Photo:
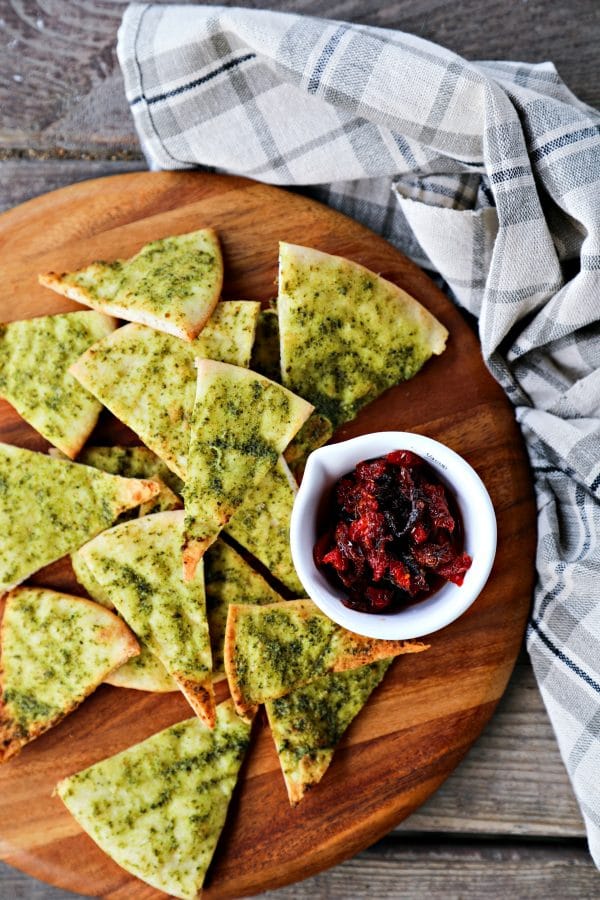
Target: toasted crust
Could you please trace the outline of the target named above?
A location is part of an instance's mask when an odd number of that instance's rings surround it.
[[[300,776],[300,781],[296,783],[284,772],[284,780],[290,804],[293,807],[297,806],[303,798],[306,793],[319,783],[323,776],[329,765],[329,759],[317,767],[314,762],[310,762],[304,757],[298,764],[297,774]]]
[[[98,615],[105,620],[105,625],[99,634],[94,635],[94,643],[100,641],[115,648],[120,644],[120,651],[110,669],[98,673],[98,676],[81,690],[69,705],[47,719],[34,722],[25,727],[16,720],[4,698],[6,687],[6,674],[4,666],[0,665],[0,763],[5,762],[19,752],[24,745],[38,737],[53,727],[79,706],[102,682],[107,674],[115,670],[140,652],[140,647],[135,637],[123,621],[110,611],[87,599],[44,589],[16,588],[6,595],[2,612],[2,623],[0,627],[0,649],[5,647],[7,625],[6,610],[10,603],[17,601],[22,595],[29,594],[49,595],[66,601],[79,609],[88,608],[97,619]]]
[[[195,713],[208,728],[214,729],[216,721],[216,709],[214,689],[212,679],[202,683],[190,679],[179,673],[173,673],[173,677],[179,688],[186,698]]]
[[[341,672],[346,671],[381,660],[406,654],[419,653],[429,649],[431,645],[420,642],[404,640],[386,641],[380,641],[376,639],[365,638],[346,632],[347,638],[344,643],[344,650],[329,671],[334,672]]]
[[[218,535],[203,541],[195,539],[185,539],[182,550],[183,568],[183,577],[185,582],[190,582],[194,579],[198,564],[207,550],[215,541]]]
[[[64,279],[69,273],[66,272],[58,273],[50,271],[46,273],[42,273],[38,275],[38,281],[41,286],[51,289],[57,293],[83,305],[89,306],[93,308],[97,308],[96,304],[89,302],[91,298],[89,292],[78,286],[67,283]]]
[[[230,604],[228,611],[224,642],[224,668],[230,692],[237,714],[246,721],[250,721],[257,708],[255,704],[247,701],[242,691],[237,669],[235,649],[235,639],[239,617],[243,607],[235,604]]]
[[[158,481],[142,479],[126,479],[122,478],[117,496],[117,501],[122,504],[119,514],[132,507],[146,503],[156,497],[161,493],[162,483]]]
[[[183,502],[179,496],[158,476],[153,476],[151,480],[160,486],[160,491],[158,495],[140,505],[139,514],[140,517],[159,512],[174,510],[179,510],[183,508]]]

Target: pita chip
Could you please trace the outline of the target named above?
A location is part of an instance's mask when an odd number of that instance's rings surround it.
[[[278,315],[275,309],[263,309],[259,312],[255,338],[250,365],[251,369],[276,382],[281,381],[280,368],[280,353]]]
[[[218,240],[214,231],[209,228],[186,234],[161,239],[145,245],[134,257],[107,262],[99,261],[75,272],[58,274],[51,272],[38,276],[41,284],[75,301],[121,319],[146,325],[191,342],[204,327],[219,299],[223,280],[223,262]]]
[[[0,584],[0,593],[18,584],[36,571],[74,550],[103,530],[110,527],[121,513],[148,501],[159,493],[159,485],[152,481],[117,477],[77,463],[55,459],[43,454],[0,443]]]
[[[96,844],[125,870],[168,896],[190,900],[198,897],[225,822],[229,804],[250,739],[250,728],[236,716],[231,700],[217,706],[216,728],[211,731],[195,718],[178,723],[132,747],[60,782],[56,790],[66,807]]]
[[[312,412],[310,404],[269,379],[243,368],[200,358],[197,362],[198,376],[196,398],[192,418],[187,477],[184,492],[185,509],[184,572],[187,579],[192,578],[198,561],[251,491],[275,465],[279,456]]]
[[[105,683],[117,687],[154,693],[167,693],[179,690],[178,685],[168,673],[164,666],[155,654],[140,641],[140,654],[134,657],[112,672],[104,679]]]
[[[209,549],[204,558],[204,570],[207,610],[213,662],[213,678],[224,677],[223,649],[228,607],[231,603],[264,604],[280,602],[284,599],[231,547],[219,538]]]
[[[112,332],[118,323],[113,319],[95,311],[82,311],[53,316],[46,316],[0,325],[0,396],[7,400],[27,422],[46,439],[71,459],[76,456],[94,428],[101,410],[101,403],[76,381],[69,371],[70,366],[92,345]]]
[[[248,716],[258,704],[281,697],[330,673],[347,671],[371,663],[409,653],[417,653],[428,649],[428,645],[415,641],[381,640],[360,636],[350,632],[335,623],[319,610],[312,601],[302,599],[266,606],[230,605],[227,620],[224,655],[226,673],[231,693],[239,715]]]
[[[179,689],[158,658],[139,637],[140,653],[113,672],[105,679],[106,683],[119,687],[159,693],[174,691]],[[96,580],[79,551],[75,551],[71,556],[71,561],[77,580],[94,601],[110,609],[115,609],[112,601],[105,588]]]
[[[333,435],[333,427],[330,421],[318,412],[314,412],[304,424],[298,433],[290,443],[284,454],[285,460],[297,483],[301,480],[309,454],[315,450],[327,443]]]
[[[396,285],[355,262],[305,247],[280,243],[278,307],[283,384],[307,399],[336,427],[354,418],[360,409],[390,387],[414,376],[428,359],[443,352],[448,334],[446,328],[416,300]]]
[[[169,510],[182,508],[183,503],[179,494],[183,487],[183,482],[148,448],[137,446],[131,447],[109,446],[105,447],[85,447],[78,457],[78,462],[123,477],[148,478],[160,485],[160,494],[143,504],[136,510],[131,510],[121,516],[120,520],[136,517],[136,515],[146,515]],[[56,451],[50,450],[50,455],[55,456]]]
[[[278,755],[291,805],[296,806],[308,790],[322,779],[332,760],[335,750],[345,731],[364,706],[372,692],[382,679],[393,660],[386,659],[358,668],[327,675],[278,699],[266,701],[265,707]]]
[[[194,581],[185,584],[181,571],[181,548],[184,511],[171,511],[128,521],[104,532],[79,550],[80,558],[141,642],[158,657],[196,713],[210,727],[214,726],[215,705],[212,683],[212,662],[206,608],[203,573],[201,567]]]
[[[77,380],[119,419],[131,428],[150,449],[182,480],[186,478],[191,419],[196,391],[197,375],[194,363],[197,357],[215,358],[244,367],[249,363],[259,305],[250,301],[227,301],[219,304],[209,322],[196,340],[190,343],[136,324],[126,325],[92,347],[70,369]]]
[[[290,551],[290,517],[298,487],[284,459],[280,456],[276,464],[260,483],[249,492],[243,504],[233,515],[225,527],[225,532],[254,556],[293,594],[300,597],[305,593],[295,570]]]
[[[104,679],[113,670],[139,652],[137,641],[123,622],[111,612],[89,600],[39,588],[16,588],[6,596],[0,632],[0,688],[0,762],[6,761],[26,744],[51,728],[77,707]]]

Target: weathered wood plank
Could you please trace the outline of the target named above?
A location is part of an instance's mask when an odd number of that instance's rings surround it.
[[[410,831],[540,836],[584,836],[585,832],[581,816],[529,663],[524,659],[517,666],[507,690],[492,720],[460,766],[433,796],[401,826],[400,831]]]
[[[454,843],[402,841],[396,839],[383,842],[342,864],[315,877],[280,890],[259,895],[258,900],[346,900],[350,897],[374,900],[430,900],[456,898],[463,900],[479,900],[483,898],[527,898],[531,900],[544,900],[548,897],[579,900],[598,897],[600,890],[600,875],[594,867],[583,842],[570,842],[566,845],[537,843],[532,845],[507,842],[501,845],[479,842]],[[48,887],[0,863],[1,897],[25,900],[75,900],[78,895]]]
[[[380,844],[337,867],[311,879],[263,896],[283,900],[305,900],[319,898],[346,900],[351,897],[373,900],[426,900],[457,898],[461,900],[480,900],[486,898],[573,898],[579,900],[598,896],[600,889],[600,875],[595,869],[584,846],[535,845],[531,846],[512,844],[497,846],[481,843],[466,843],[457,845],[390,842]]]
[[[116,33],[127,0],[4,0],[0,5],[0,147],[52,148],[56,146],[107,152],[137,150],[137,143],[123,93],[114,50]],[[334,0],[326,7],[327,16],[406,30],[443,44],[469,58],[504,58],[540,61],[552,58],[572,90],[592,105],[600,105],[600,83],[597,77],[597,48],[600,35],[600,19],[596,0],[571,0],[568,11],[554,0],[490,0],[484,3],[479,0],[398,0],[380,3],[375,0]],[[325,10],[320,0],[281,0],[273,5],[280,10],[322,15]],[[224,5],[262,6],[262,0],[224,0]]]
[[[52,159],[43,160],[27,159],[0,160],[0,182],[2,186],[0,193],[0,212],[8,209],[39,195],[79,181],[140,170],[148,168],[143,160],[132,160],[128,161]]]

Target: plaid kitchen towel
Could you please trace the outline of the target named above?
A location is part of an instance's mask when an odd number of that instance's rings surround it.
[[[440,47],[405,33],[281,13],[220,7],[133,5],[125,12],[118,48],[128,98],[145,153],[153,168],[178,169],[200,165],[281,185],[311,187],[314,195],[378,231],[422,266],[441,274],[456,301],[477,316],[484,359],[512,401],[528,447],[535,478],[539,514],[538,581],[527,641],[535,672],[587,825],[592,856],[600,864],[600,666],[600,379],[600,114],[570,94],[550,63],[468,62]]]

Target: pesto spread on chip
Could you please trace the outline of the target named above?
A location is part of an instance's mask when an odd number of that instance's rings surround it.
[[[226,819],[227,810],[250,738],[250,728],[236,716],[231,700],[217,706],[216,728],[210,732],[196,718],[183,721],[118,754],[61,781],[57,787],[57,793],[73,816],[101,849],[127,871],[169,896],[192,900],[198,896]]]
[[[412,378],[432,355],[443,353],[448,332],[423,306],[399,287],[355,262],[296,245],[280,243],[278,308],[281,343],[282,380],[287,387],[309,400],[335,427],[355,417],[359,409],[396,383]]]
[[[104,681],[115,686],[151,692],[163,692],[176,691],[178,687],[158,658],[138,636],[138,640],[140,644],[140,653],[108,676]],[[94,576],[86,563],[83,555],[76,551],[71,554],[71,562],[77,580],[94,601],[109,608],[114,609],[114,605],[107,591]]]
[[[261,375],[240,367],[200,358],[197,362],[198,380],[192,420],[188,462],[188,474],[184,491],[185,509],[184,570],[186,578],[192,578],[198,561],[253,488],[262,480],[277,461],[278,457],[311,413],[313,408],[306,401]]]
[[[59,559],[111,525],[122,512],[149,500],[159,492],[159,486],[151,481],[121,478],[70,461],[54,459],[46,455],[0,443],[0,593],[16,585],[44,566]]]
[[[16,588],[6,596],[0,634],[0,654],[2,661],[0,676],[0,762],[5,761],[19,751],[21,747],[49,729],[79,705],[104,679],[110,672],[139,652],[139,646],[126,625],[111,612],[88,600],[40,588]]]
[[[220,676],[224,675],[223,658],[223,648],[228,607],[230,603],[263,604],[281,602],[283,598],[231,547],[219,538],[209,549],[204,558],[204,569],[207,610],[213,662],[213,676]]]
[[[248,494],[242,505],[233,515],[225,527],[225,532],[252,554],[293,594],[300,596],[305,592],[295,571],[290,551],[290,517],[297,490],[297,486],[283,458],[280,457],[276,464],[264,478]]]
[[[140,446],[127,447],[117,446],[93,446],[82,449],[77,462],[94,467],[115,475],[139,478],[150,478],[160,485],[160,494],[143,504],[136,510],[131,510],[119,517],[119,521],[139,516],[181,508],[182,502],[179,495],[183,488],[183,482],[148,448]],[[58,452],[50,449],[49,454],[53,456]]]
[[[81,270],[64,274],[49,273],[39,276],[40,283],[75,301],[123,319],[147,325],[189,341],[194,339],[206,323],[219,299],[223,278],[223,261],[217,237],[213,229],[203,229],[191,233],[160,239],[145,245],[134,257],[107,262],[95,262]]]
[[[280,342],[279,327],[277,309],[261,309],[258,321],[250,368],[281,384]],[[303,472],[308,455],[328,441],[333,433],[333,427],[327,418],[314,411],[292,440],[285,451],[284,456],[295,478],[299,480]]]
[[[79,384],[69,371],[69,367],[92,345],[112,332],[116,327],[116,320],[95,311],[83,311],[51,316],[46,316],[0,325],[0,396],[7,400],[27,422],[52,444],[60,449],[70,458],[74,458],[94,428],[101,410],[101,403]]]
[[[293,439],[284,453],[284,457],[295,479],[299,482],[303,474],[308,456],[315,450],[327,443],[333,435],[333,427],[330,421],[324,416],[317,412],[313,412]]]
[[[71,553],[70,557],[73,570],[76,578],[78,582],[95,602],[110,609],[114,609],[114,605],[107,592],[94,576],[88,567],[84,558],[78,550]]]
[[[191,418],[196,390],[197,375],[195,365],[196,357],[214,358],[240,366],[248,366],[260,304],[249,301],[227,301],[219,303],[209,322],[196,340],[190,343],[136,324],[126,325],[90,349],[71,369],[78,381],[97,398],[119,419],[131,428],[152,451],[174,472],[182,479],[186,477]]]
[[[129,477],[159,479],[175,493],[180,495],[184,483],[148,448],[141,446],[114,446],[88,446],[83,449],[78,458],[79,462],[102,470],[114,475]]]
[[[184,583],[181,571],[181,548],[183,525],[183,511],[170,511],[125,522],[103,533],[83,547],[78,553],[87,568],[142,643],[158,657],[181,690],[196,713],[212,727],[214,723],[214,693],[211,680],[212,664],[203,579],[201,568],[194,582]]]
[[[417,653],[429,648],[421,642],[394,640],[381,640],[360,636],[350,632],[333,622],[309,600],[296,600],[267,606],[229,605],[225,642],[225,668],[231,693],[240,715],[248,715],[257,704],[281,697],[330,673],[354,669],[369,663],[407,653]]]
[[[332,760],[335,750],[345,731],[364,706],[372,692],[384,676],[392,661],[385,659],[359,668],[327,675],[278,699],[267,701],[265,707],[279,758],[291,806],[298,804],[305,793],[322,779]]]

